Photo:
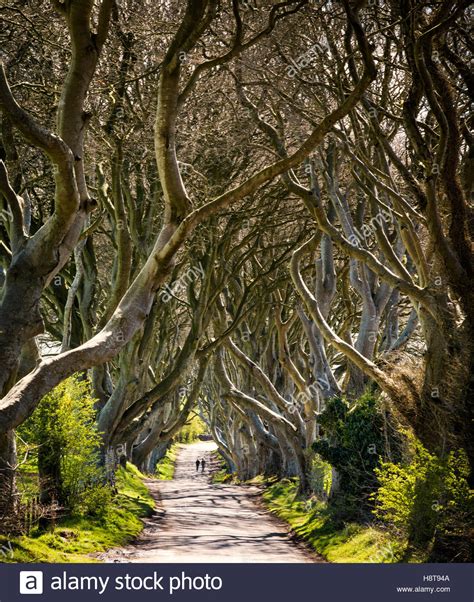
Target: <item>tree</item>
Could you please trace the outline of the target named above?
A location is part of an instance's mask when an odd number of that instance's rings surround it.
[[[73,372],[90,368],[113,358],[141,327],[152,307],[157,290],[171,270],[177,253],[196,226],[211,215],[254,192],[263,184],[297,165],[320,143],[336,121],[344,116],[356,103],[375,76],[375,67],[357,15],[346,3],[347,19],[357,28],[359,49],[362,53],[363,69],[359,81],[346,99],[323,119],[289,157],[271,163],[231,189],[193,209],[182,179],[176,153],[176,126],[179,110],[202,71],[226,62],[259,40],[260,34],[244,41],[237,2],[232,7],[237,34],[231,51],[212,60],[199,64],[183,84],[182,53],[191,54],[216,14],[217,5],[214,1],[188,2],[180,24],[165,53],[160,69],[154,142],[157,166],[163,194],[164,208],[162,225],[151,253],[100,332],[78,347],[42,361],[35,371],[19,381],[5,396],[0,407],[0,428],[3,438],[2,455],[4,468],[10,463],[7,449],[8,433],[31,413],[41,397]],[[57,245],[67,240],[69,248],[73,247],[89,205],[83,176],[82,155],[84,117],[82,105],[97,63],[98,53],[94,50],[93,59],[85,55],[93,43],[102,47],[110,19],[111,5],[105,2],[101,7],[97,41],[91,32],[90,21],[93,5],[89,3],[84,13],[78,3],[67,3],[64,13],[70,29],[73,48],[71,74],[66,80],[58,122],[60,127],[59,137],[46,133],[17,105],[4,77],[1,97],[2,109],[27,140],[44,150],[57,168],[56,181],[57,190],[55,210],[48,226],[32,239],[38,244],[51,228],[51,240],[47,237],[47,252],[34,255],[46,258],[58,251]],[[273,6],[269,12],[269,22],[261,34],[271,32],[279,20],[291,13],[304,3],[284,2]],[[7,272],[2,306],[11,314],[13,299],[18,299],[20,291],[10,290],[11,270],[19,269],[14,262]],[[20,202],[4,178],[6,195],[15,211]],[[10,351],[7,345],[8,366],[18,359],[22,344],[16,343],[15,349]],[[87,73],[75,89],[77,73],[75,61],[84,61],[77,67]],[[76,223],[72,242],[64,236],[64,230]],[[37,330],[25,331],[22,343],[37,334]],[[73,116],[65,115],[63,107],[69,107],[70,102],[73,108]],[[35,298],[40,298],[40,290],[35,288]],[[79,137],[72,141],[70,137],[79,133]],[[42,284],[55,272],[49,272]]]

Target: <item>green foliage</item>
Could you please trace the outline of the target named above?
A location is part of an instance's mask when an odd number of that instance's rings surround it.
[[[208,430],[206,425],[198,415],[194,414],[193,415],[180,430],[176,437],[175,436],[175,441],[181,443],[192,443],[199,440],[199,436],[207,432]]]
[[[320,424],[326,437],[313,443],[313,450],[324,460],[335,468],[339,476],[340,488],[333,502],[334,506],[338,507],[341,518],[347,520],[368,517],[372,504],[370,496],[377,486],[377,478],[374,471],[388,451],[387,444],[391,447],[390,452],[396,454],[400,444],[394,437],[387,434],[387,421],[380,408],[379,400],[371,393],[366,393],[353,403],[339,397],[330,400],[320,418]]]
[[[308,462],[308,481],[309,487],[319,498],[326,499],[328,496],[331,488],[332,478],[332,472],[331,465],[327,462],[318,454],[313,452],[309,455]]]
[[[36,452],[32,457],[32,462],[36,461],[38,467],[43,498],[50,500],[54,499],[77,514],[100,514],[104,512],[111,498],[110,488],[103,483],[103,471],[99,464],[99,447],[101,438],[96,426],[94,405],[95,401],[91,396],[88,382],[77,377],[71,377],[63,382],[47,395],[42,400],[33,414],[21,427],[20,434],[25,446],[34,446]],[[30,460],[29,469],[32,465]]]
[[[174,476],[175,466],[177,455],[178,444],[174,443],[166,452],[165,456],[158,461],[156,466],[156,470],[155,472],[158,479],[163,480],[172,480]]]
[[[132,464],[127,464],[126,468],[120,467],[116,475],[116,482],[118,493],[107,507],[107,513],[100,517],[74,515],[62,519],[53,527],[46,532],[38,529],[29,536],[15,537],[0,537],[0,548],[3,544],[9,550],[11,545],[12,553],[2,557],[2,562],[95,562],[94,558],[88,554],[104,551],[109,548],[122,546],[137,536],[143,528],[142,517],[151,515],[154,507],[154,501],[148,490],[142,481],[143,475]]]
[[[419,442],[412,438],[411,443],[412,449],[410,462],[402,464],[395,464],[391,462],[383,462],[375,471],[380,484],[378,491],[373,495],[376,505],[374,515],[396,529],[402,534],[415,546],[424,546],[433,539],[435,535],[461,537],[466,529],[466,525],[472,524],[474,517],[474,496],[468,485],[469,465],[466,454],[462,451],[452,452],[441,459],[429,453]]]

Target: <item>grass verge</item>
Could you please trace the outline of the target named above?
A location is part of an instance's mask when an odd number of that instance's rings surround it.
[[[158,479],[163,480],[172,480],[174,476],[176,460],[179,444],[175,443],[170,446],[163,458],[157,462],[155,475]]]
[[[220,468],[220,469],[212,473],[211,482],[214,484],[237,483],[235,479],[234,481],[233,475],[228,472],[226,468]]]
[[[51,563],[98,562],[86,554],[103,551],[110,548],[124,545],[139,534],[143,527],[141,518],[151,514],[154,507],[154,501],[142,480],[143,476],[134,465],[128,464],[126,468],[119,467],[116,477],[118,494],[114,496],[106,510],[100,517],[83,516],[63,518],[47,531],[36,529],[28,536],[10,537],[0,536],[0,562],[38,562]]]
[[[218,451],[218,450],[212,452],[211,457],[211,482],[214,484],[237,483],[238,481],[235,474],[228,473],[227,465],[225,461]]]
[[[399,540],[390,533],[375,526],[352,523],[342,525],[334,520],[326,504],[299,497],[297,493],[297,481],[285,479],[275,482],[266,484],[263,494],[263,499],[270,511],[288,523],[296,534],[311,545],[313,549],[327,560],[336,563],[374,563],[419,562],[424,560],[417,558],[406,558],[407,550],[406,542]]]

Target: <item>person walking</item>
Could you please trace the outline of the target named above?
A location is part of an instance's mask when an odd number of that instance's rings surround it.
[[[201,460],[201,465],[202,471],[203,473],[205,468],[206,462],[204,458],[203,457]]]
[[[199,471],[200,461],[198,458],[196,461],[196,471]]]

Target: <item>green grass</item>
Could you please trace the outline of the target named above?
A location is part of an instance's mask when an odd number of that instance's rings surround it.
[[[157,462],[155,476],[161,480],[172,480],[174,476],[175,466],[179,444],[173,443],[167,451],[164,457]]]
[[[116,481],[118,493],[112,500],[102,517],[70,517],[62,519],[48,531],[35,530],[28,536],[12,537],[0,536],[0,548],[5,549],[5,554],[0,556],[0,562],[67,562],[96,562],[89,554],[124,545],[139,534],[143,527],[141,518],[152,513],[154,506],[154,501],[142,480],[143,476],[133,465],[127,464],[126,468],[119,468]]]
[[[214,484],[222,484],[229,483],[238,484],[239,482],[235,473],[228,472],[227,464],[223,458],[218,451],[213,451],[212,454],[213,465],[217,464],[219,467],[218,469],[214,469],[211,476],[211,482]]]
[[[233,483],[237,483],[232,474],[228,472],[226,468],[221,468],[212,474],[212,478],[211,479],[212,483],[216,484]]]
[[[286,479],[268,484],[263,493],[263,498],[269,510],[287,522],[295,533],[310,544],[313,549],[327,560],[336,563],[386,563],[414,561],[418,561],[422,559],[405,558],[407,549],[406,543],[398,539],[388,532],[375,526],[352,523],[346,524],[341,528],[340,523],[334,521],[325,503],[304,499],[297,495],[297,489],[298,485],[296,481]]]

